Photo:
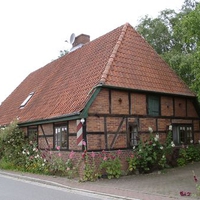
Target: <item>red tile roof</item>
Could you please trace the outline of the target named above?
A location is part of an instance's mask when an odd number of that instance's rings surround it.
[[[90,97],[89,93],[93,87],[101,83],[105,85],[147,91],[162,92],[160,93],[175,94],[189,96],[195,96],[183,82],[165,62],[160,57],[140,35],[135,31],[131,25],[128,23],[86,44],[82,47],[58,59],[31,73],[7,98],[0,107],[0,125],[7,124],[19,115],[21,122],[47,119],[81,111]],[[21,104],[32,91],[34,95],[23,109],[19,109]]]

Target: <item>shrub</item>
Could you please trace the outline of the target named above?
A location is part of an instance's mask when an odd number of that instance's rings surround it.
[[[3,157],[2,157],[0,161],[0,167],[1,169],[14,170],[15,168],[15,167],[12,162]]]
[[[151,133],[153,132],[152,128],[149,128],[150,134],[150,139],[144,142],[140,140],[138,144],[138,146],[133,148],[133,153],[128,159],[128,168],[130,172],[134,172],[135,170],[139,170],[140,173],[147,173],[157,169],[162,169],[166,167],[167,167],[167,156],[171,154],[172,150],[175,145],[174,144],[171,140],[172,136],[171,130],[170,129],[165,143],[166,144],[161,144],[159,140],[159,136],[157,133],[155,136]]]
[[[19,168],[23,166],[24,162],[23,157],[21,153],[23,149],[23,146],[26,142],[26,140],[23,132],[19,129],[17,125],[17,121],[14,121],[7,127],[3,129],[1,129],[0,134],[0,159],[3,159],[4,163],[6,161],[10,163],[11,165],[16,166]]]
[[[48,173],[47,161],[45,157],[43,157],[43,155],[37,147],[37,143],[33,141],[29,141],[23,146],[23,150],[22,153],[24,157],[24,171],[26,171],[34,173]]]
[[[145,141],[146,142],[139,141],[138,147],[134,149],[134,156],[131,156],[133,157],[128,159],[129,167],[129,169],[130,171],[138,169],[140,173],[146,173],[152,171],[156,169],[160,169],[165,167],[166,162],[166,158],[164,153],[164,149],[163,145],[160,144],[159,140],[159,136],[158,133],[155,137],[152,135],[151,135],[149,140]]]
[[[182,145],[182,148],[180,148],[179,153],[179,158],[177,159],[178,165],[179,166],[183,166],[191,162],[195,162],[200,161],[200,156],[199,158],[200,152],[200,145],[197,145],[192,144],[188,145]]]
[[[108,178],[109,179],[115,178],[119,178],[121,175],[121,161],[119,157],[119,156],[121,152],[122,151],[118,150],[117,153],[111,153],[107,155],[106,156],[106,152],[102,151],[103,157],[100,164],[100,170],[104,170],[105,171]]]
[[[9,126],[4,129],[0,129],[0,167],[4,169],[12,169],[35,173],[41,173],[58,175],[66,175],[71,178],[75,173],[75,168],[74,168],[72,160],[74,154],[72,151],[69,155],[69,157],[66,162],[61,156],[60,149],[58,149],[58,152],[54,152],[54,154],[49,150],[44,151],[40,151],[37,147],[36,141],[29,140],[28,138],[25,138],[25,134],[19,129],[17,125],[17,121],[13,121]]]
[[[83,161],[84,159],[85,166],[84,170],[83,181],[93,181],[97,180],[97,179],[99,176],[99,172],[98,172],[99,170],[96,165],[95,160],[96,155],[93,151],[90,155],[87,151],[87,148],[86,143],[84,140],[83,143],[85,149],[82,155]]]

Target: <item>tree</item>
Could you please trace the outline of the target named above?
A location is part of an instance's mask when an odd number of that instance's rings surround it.
[[[160,14],[157,18],[151,19],[148,15],[141,19],[139,24],[136,28],[137,30],[162,57],[176,72],[185,82],[188,86],[196,92],[200,101],[200,5],[194,0],[185,0],[184,4],[179,12],[172,10],[167,9],[160,12]]]
[[[164,10],[158,18],[152,19],[147,15],[143,18],[140,20],[140,24],[136,27],[137,31],[147,40],[156,51],[159,54],[161,54],[170,50],[173,44],[173,40],[171,32],[171,27],[172,25],[170,21],[165,20],[165,18],[168,14],[173,16],[174,12],[173,10]]]
[[[180,24],[180,28],[182,28],[183,32],[183,41],[186,45],[188,53],[189,54],[192,56],[192,60],[191,65],[192,72],[194,76],[194,79],[191,84],[191,88],[197,92],[199,98],[200,100],[200,4],[197,4],[195,9],[189,13],[185,16],[183,18]]]

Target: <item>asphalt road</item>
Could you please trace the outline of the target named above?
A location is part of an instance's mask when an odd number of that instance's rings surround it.
[[[5,200],[91,200],[110,199],[114,199],[112,198],[90,193],[72,190],[65,188],[38,183],[30,181],[23,180],[11,177],[3,176],[5,175],[0,175],[0,199]]]

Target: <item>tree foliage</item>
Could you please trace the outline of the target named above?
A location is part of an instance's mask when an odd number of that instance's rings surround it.
[[[185,0],[184,4],[183,4],[181,9],[177,12],[173,10],[168,9],[161,11],[157,18],[153,19],[147,15],[140,20],[138,25],[136,29],[148,42],[156,51],[176,72],[185,82],[198,96],[200,101],[200,4],[194,0]]]

